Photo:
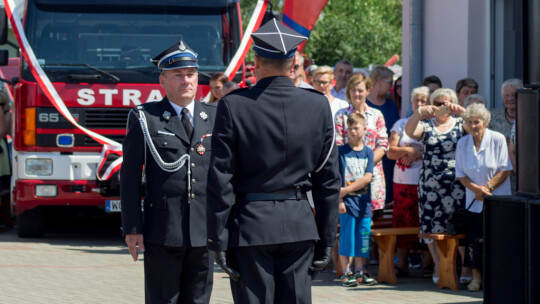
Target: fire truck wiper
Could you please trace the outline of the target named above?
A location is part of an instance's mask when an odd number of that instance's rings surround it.
[[[45,67],[50,66],[75,66],[86,67],[97,72],[98,72],[103,75],[107,76],[116,83],[120,82],[120,78],[106,71],[97,68],[91,65],[87,64],[66,63],[59,63],[55,64],[47,64],[41,65]],[[71,76],[75,76],[74,79],[79,78],[85,78],[84,76],[86,76],[87,80],[89,76],[91,78],[92,75],[70,75]]]

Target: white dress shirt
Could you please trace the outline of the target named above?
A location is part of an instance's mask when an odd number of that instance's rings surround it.
[[[193,122],[194,104],[195,100],[192,100],[191,103],[186,106],[186,107],[188,111],[188,117],[193,127]],[[182,117],[181,111],[184,108],[174,103],[169,100],[169,101],[173,108],[176,112],[179,118],[181,119]]]

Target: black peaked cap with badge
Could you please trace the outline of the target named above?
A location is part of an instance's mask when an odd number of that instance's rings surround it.
[[[260,56],[273,59],[283,59],[292,57],[294,55],[298,45],[308,39],[308,38],[287,27],[274,18],[261,27],[251,35],[254,43],[254,51]]]
[[[198,68],[197,54],[184,42],[181,40],[150,60],[153,64],[161,70],[169,70],[179,68],[195,67]]]

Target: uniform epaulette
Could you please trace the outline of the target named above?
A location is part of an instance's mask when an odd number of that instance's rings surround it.
[[[323,95],[325,94],[321,92],[312,88],[308,88],[302,87],[300,88],[306,90],[316,93],[317,93],[321,95]]]

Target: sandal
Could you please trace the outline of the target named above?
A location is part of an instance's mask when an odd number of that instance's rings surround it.
[[[396,277],[399,278],[408,277],[409,275],[409,271],[402,270],[402,269],[397,266],[395,266],[396,272]]]

